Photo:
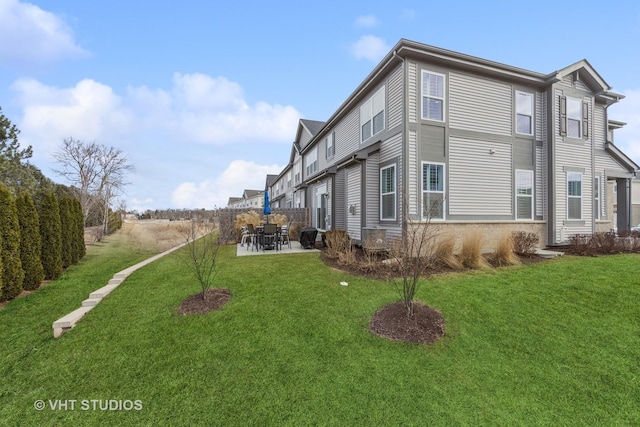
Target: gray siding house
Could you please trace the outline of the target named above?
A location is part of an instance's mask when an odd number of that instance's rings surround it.
[[[481,228],[490,247],[504,234],[516,230],[536,232],[542,245],[566,244],[571,235],[631,228],[631,183],[639,166],[613,144],[613,131],[625,124],[609,120],[607,108],[621,99],[585,59],[548,74],[535,72],[403,39],[402,38],[326,122],[300,120],[289,163],[271,188],[272,197],[290,199],[293,207],[311,207],[313,225],[320,230],[345,229],[358,244],[370,236],[401,237],[406,214],[414,221],[429,221],[445,233],[462,238],[469,229]],[[290,172],[294,183],[288,186]]]

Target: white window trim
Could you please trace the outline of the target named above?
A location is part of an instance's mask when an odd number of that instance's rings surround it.
[[[360,108],[360,142],[363,143],[386,129],[386,99],[385,86],[383,86],[370,97]],[[382,111],[383,116],[383,126],[378,132],[374,133],[373,122],[374,117]],[[382,109],[374,111],[374,101],[378,97],[382,97]],[[365,138],[362,129],[365,123],[369,123],[371,133],[369,137]]]
[[[380,204],[379,213],[380,221],[396,221],[397,217],[397,189],[398,185],[397,180],[397,168],[396,163],[393,163],[380,168],[379,176],[380,194]],[[383,193],[383,181],[382,183],[383,171],[393,168],[394,187],[393,192]],[[394,212],[392,218],[383,218],[383,197],[388,195],[393,195],[394,201]]]
[[[594,220],[598,221],[602,219],[601,216],[601,195],[602,191],[601,182],[601,178],[599,175],[594,177]]]
[[[421,176],[421,197],[422,203],[421,216],[422,220],[429,220],[424,215],[425,192],[426,193],[442,194],[442,200],[443,198],[442,207],[443,214],[442,218],[430,218],[431,221],[442,221],[446,220],[446,199],[445,195],[446,187],[446,164],[444,163],[438,162],[422,161],[420,170]],[[443,191],[429,191],[424,188],[424,165],[433,165],[442,166],[443,170]]]
[[[421,73],[421,93],[420,102],[421,116],[422,120],[429,120],[439,122],[446,122],[446,90],[447,86],[445,74],[432,71],[424,69]],[[442,98],[438,97],[429,96],[425,94],[425,88],[423,83],[425,74],[430,74],[440,76],[443,78],[443,93]],[[428,98],[439,99],[442,101],[442,120],[430,118],[425,116],[424,105],[424,98]]]
[[[566,125],[567,137],[575,139],[581,139],[583,134],[582,129],[583,125],[582,120],[583,120],[582,113],[583,103],[581,99],[569,97],[567,95],[566,100]],[[578,107],[577,111],[578,111],[577,117],[578,125],[578,136],[569,135],[569,121],[577,119],[574,117],[570,117],[569,112],[570,111],[569,106],[570,102],[577,103]]]
[[[535,105],[535,98],[533,93],[516,90],[515,95],[516,100],[515,105],[515,130],[517,134],[524,135],[533,136],[535,121],[534,123]],[[518,95],[524,95],[529,97],[531,101],[530,105],[531,109],[531,115],[529,116],[531,120],[531,132],[527,133],[519,132],[518,129],[518,115],[528,116],[525,114],[521,114],[518,110],[518,106],[517,99]]]
[[[535,220],[534,211],[535,207],[534,205],[535,183],[534,170],[526,170],[516,169],[515,174],[515,212],[516,220]],[[529,197],[531,200],[531,208],[530,217],[526,218],[522,218],[518,217],[518,205],[517,201],[519,197]],[[530,175],[531,179],[531,195],[522,194],[518,194],[518,175],[522,173]]]
[[[306,166],[306,177],[310,176],[314,174],[318,171],[318,150],[316,146],[308,153],[305,160]],[[309,160],[313,159],[313,161]]]
[[[315,227],[320,231],[325,231],[330,227],[329,220],[329,198],[328,187],[326,183],[324,183],[316,188],[315,193],[315,205],[314,207],[316,212],[315,219]],[[325,228],[321,228],[321,220],[317,214],[320,208],[323,197],[326,199],[325,214],[324,223],[325,221]]]
[[[584,211],[582,202],[583,196],[583,174],[579,172],[566,172],[566,194],[567,198],[566,203],[566,214],[567,220],[572,220],[576,221],[583,220],[584,216],[583,211]],[[580,175],[580,183],[581,183],[580,187],[581,191],[579,196],[569,196],[569,177],[572,175]],[[572,198],[580,200],[580,218],[569,218],[569,200]]]
[[[326,150],[325,148],[326,159],[331,159],[334,157],[335,153],[335,132],[331,132],[326,138]]]

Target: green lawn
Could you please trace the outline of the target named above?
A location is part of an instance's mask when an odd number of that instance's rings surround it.
[[[175,309],[182,300],[200,289],[183,264],[171,254],[137,271],[61,339],[52,338],[51,322],[79,306],[91,291],[103,286],[114,273],[150,255],[139,251],[131,255],[110,243],[90,249],[88,257],[58,280],[29,297],[13,301],[0,311],[0,421],[1,425],[362,425],[366,426],[413,425],[640,425],[640,255],[625,255],[590,258],[567,257],[529,266],[447,275],[422,283],[417,298],[440,310],[446,319],[446,338],[431,346],[391,342],[373,335],[367,329],[370,317],[381,306],[398,298],[394,289],[387,283],[347,275],[324,266],[317,254],[272,255],[236,258],[234,245],[221,249],[217,284],[231,289],[234,298],[219,311],[197,316],[180,316]],[[93,410],[91,400],[137,401],[140,410]],[[50,409],[55,400],[77,400],[74,410]],[[44,400],[45,410],[34,409],[36,400]]]

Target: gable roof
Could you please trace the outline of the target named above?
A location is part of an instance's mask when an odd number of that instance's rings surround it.
[[[309,145],[309,144],[314,138],[322,129],[326,123],[319,121],[304,119],[300,119],[296,136],[295,143],[299,147],[299,151],[303,151],[305,147]],[[302,135],[305,131],[309,133],[310,137],[306,142],[302,143]]]
[[[245,189],[243,195],[243,199],[247,199],[256,197],[257,196],[262,195],[264,194],[264,190],[255,190]]]
[[[266,177],[265,190],[268,190],[269,187],[271,187],[278,177],[278,175],[272,174],[267,174]]]

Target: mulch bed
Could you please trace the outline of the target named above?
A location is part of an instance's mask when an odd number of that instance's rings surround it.
[[[376,334],[395,341],[402,341],[422,344],[425,343],[433,343],[444,335],[444,319],[440,312],[418,301],[413,302],[414,315],[411,319],[407,314],[407,310],[403,302],[397,302],[384,306],[375,313],[370,322],[369,327],[370,331]]]
[[[179,313],[184,315],[197,314],[204,314],[214,310],[218,309],[228,302],[231,299],[232,295],[229,289],[225,288],[213,288],[206,290],[204,300],[201,292],[190,296],[180,304],[179,309]]]

